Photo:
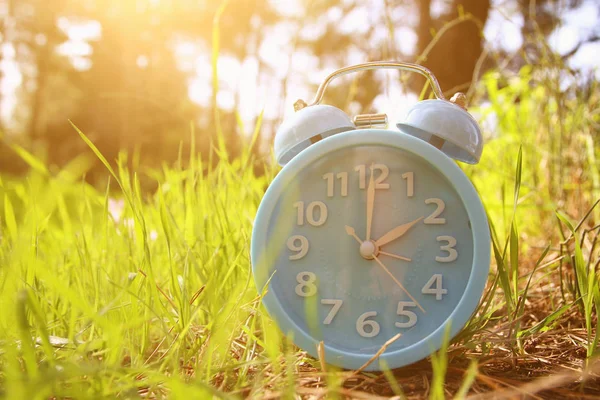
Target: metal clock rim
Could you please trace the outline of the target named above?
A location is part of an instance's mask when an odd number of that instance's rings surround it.
[[[486,284],[490,265],[490,236],[487,217],[479,196],[469,179],[453,161],[431,145],[414,137],[390,130],[365,129],[345,132],[326,138],[297,155],[275,178],[265,193],[256,216],[252,237],[251,256],[253,275],[259,292],[267,282],[257,282],[259,253],[263,251],[267,240],[268,223],[280,195],[284,192],[288,182],[296,177],[298,172],[332,151],[359,145],[380,145],[398,148],[412,153],[428,162],[444,176],[455,189],[466,209],[472,229],[474,251],[470,279],[458,304],[443,323],[426,337],[402,349],[384,353],[378,358],[386,361],[388,368],[397,368],[421,360],[440,348],[443,342],[447,325],[451,321],[449,338],[454,337],[466,324],[476,309]],[[314,357],[318,357],[316,348],[317,340],[306,333],[290,318],[273,293],[269,290],[263,299],[263,303],[284,334],[290,331],[294,332],[294,342]],[[370,354],[346,353],[325,344],[326,362],[346,368],[359,368],[373,356]],[[379,370],[379,361],[375,361],[368,370]]]

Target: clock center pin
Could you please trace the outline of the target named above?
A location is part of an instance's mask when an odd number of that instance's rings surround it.
[[[376,244],[372,241],[365,241],[360,245],[360,249],[359,251],[362,257],[366,259],[370,260],[374,259],[374,256],[376,256],[378,252],[378,248]]]

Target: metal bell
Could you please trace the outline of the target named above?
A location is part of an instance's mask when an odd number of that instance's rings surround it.
[[[466,110],[460,101],[454,100],[450,101],[438,99],[419,101],[410,109],[403,121],[397,123],[398,129],[402,132],[416,137],[428,142],[436,147],[451,158],[471,164],[479,163],[483,146],[483,140],[480,128],[475,120]]]
[[[327,137],[341,132],[355,129],[355,126],[348,115],[341,110],[332,106],[319,104],[304,107],[300,109],[282,123],[276,134],[274,141],[274,150],[277,162],[282,166],[288,163],[292,158],[311,145]]]

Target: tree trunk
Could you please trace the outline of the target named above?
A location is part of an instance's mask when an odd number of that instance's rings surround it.
[[[48,57],[51,57],[48,50],[48,43],[36,52],[36,64],[37,70],[36,89],[33,95],[31,110],[30,126],[29,130],[33,143],[37,142],[43,139],[44,135],[45,125],[43,121],[44,101],[48,78],[50,61]]]
[[[430,13],[431,0],[419,1],[420,24],[417,31],[418,37],[418,55],[422,54],[433,38],[431,31],[432,27],[437,33],[447,23],[459,17],[459,9],[462,8],[464,16],[470,14],[480,23],[477,24],[470,20],[466,20],[452,27],[441,36],[439,40],[427,55],[423,63],[427,67],[436,75],[444,91],[466,91],[471,81],[474,70],[483,48],[483,34],[482,30],[488,17],[490,6],[490,0],[454,0],[448,13],[441,15],[438,19],[432,20]]]

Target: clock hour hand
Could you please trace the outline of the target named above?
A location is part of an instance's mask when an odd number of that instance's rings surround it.
[[[378,250],[376,247],[375,250],[376,254],[386,255],[387,256],[410,262],[411,261],[413,261],[409,258],[394,254]],[[347,234],[353,237],[361,246],[364,242],[356,235],[354,228],[351,227],[347,225],[345,225],[345,229]]]
[[[375,242],[376,245],[380,247],[388,243],[401,237],[417,223],[423,219],[423,217],[419,217],[419,218],[413,221],[406,223],[395,228],[385,234],[377,240]]]

